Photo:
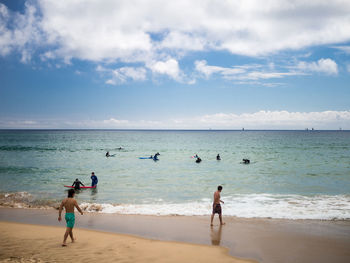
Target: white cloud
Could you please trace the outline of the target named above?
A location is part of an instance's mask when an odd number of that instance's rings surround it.
[[[218,129],[239,129],[243,127],[253,129],[302,129],[315,127],[317,129],[337,129],[341,127],[348,130],[350,127],[350,111],[335,111],[313,112],[299,112],[277,111],[258,111],[260,112],[238,114],[230,113],[228,114],[222,113],[200,116],[195,118],[181,119],[176,120],[176,124],[180,127],[185,128],[200,128],[205,129],[209,128]]]
[[[333,46],[333,48],[337,49],[347,54],[350,54],[350,46]]]
[[[230,80],[236,79],[237,80],[256,80],[263,79],[282,78],[286,76],[301,75],[305,73],[303,73],[292,71],[284,72],[272,71],[275,70],[275,65],[270,63],[266,66],[253,64],[254,65],[246,65],[234,66],[230,68],[224,67],[207,65],[207,63],[204,59],[200,61],[195,61],[195,67],[196,71],[202,74],[207,78],[214,74],[219,74],[222,78]]]
[[[153,63],[149,65],[149,67],[154,73],[163,74],[167,75],[176,80],[180,80],[181,78],[181,73],[179,67],[178,61],[174,59],[171,58],[164,62],[162,61],[158,61]]]
[[[99,64],[96,68],[97,73],[98,72],[102,72],[109,71],[109,70],[100,65]]]
[[[159,48],[177,49],[197,51],[204,50],[205,48],[208,44],[206,40],[202,37],[189,34],[191,32],[185,33],[177,31],[172,31],[167,34],[162,41],[159,46]]]
[[[213,74],[218,73],[225,77],[231,76],[246,72],[246,70],[242,68],[228,68],[217,66],[211,66],[206,64],[208,63],[204,60],[200,60],[202,61],[195,61],[195,69],[199,72],[203,74],[208,78],[209,77]]]
[[[333,129],[337,130],[341,127],[344,129],[350,129],[350,110],[346,111],[301,112],[277,111],[266,111],[262,110],[254,113],[244,113],[240,114],[232,113],[222,113],[202,115],[202,116],[162,120],[134,120],[134,121],[116,118],[111,118],[103,120],[73,121],[51,120],[21,120],[17,121],[13,120],[0,120],[0,128],[116,128],[155,129],[240,129],[243,127],[247,129],[303,129],[307,128],[324,129]]]
[[[122,61],[127,62],[160,60],[158,57],[170,50],[226,50],[235,54],[254,56],[264,55],[290,49],[300,49],[309,46],[327,44],[340,44],[350,40],[350,2],[342,0],[326,1],[322,0],[304,1],[273,0],[267,1],[262,5],[260,0],[223,1],[219,0],[180,0],[176,1],[148,0],[112,1],[108,0],[92,1],[78,0],[72,1],[38,0],[35,6],[28,4],[24,15],[10,13],[2,3],[0,7],[0,16],[1,54],[6,55],[16,47],[22,49],[29,45],[51,47],[51,51],[57,56],[68,61],[72,58],[94,61]],[[7,26],[14,16],[16,21],[12,27]],[[41,16],[36,12],[36,8],[40,11]]]
[[[142,67],[123,67],[116,69],[112,70],[104,68],[101,65],[97,66],[96,71],[101,72],[107,72],[110,76],[111,74],[111,78],[106,81],[106,84],[115,85],[127,82],[128,80],[137,81],[142,81],[146,80],[146,69]]]
[[[338,73],[338,67],[336,63],[336,62],[331,59],[327,58],[327,59],[322,58],[316,62],[299,62],[299,64],[297,66],[298,69],[305,71],[310,71],[324,73],[328,75],[337,75]]]
[[[15,50],[21,54],[21,63],[27,63],[31,60],[32,54],[32,49],[37,46],[42,44],[43,37],[40,28],[39,20],[37,10],[34,6],[27,3],[25,5],[25,10],[24,14],[18,13],[14,13],[10,12],[6,6],[0,3],[0,55],[6,55]]]
[[[127,120],[120,120],[113,118],[109,118],[111,119],[101,121],[105,124],[120,125],[124,125],[129,123],[129,121]]]
[[[255,64],[249,65],[238,65],[230,67],[231,68],[216,66],[208,65],[205,60],[195,61],[195,70],[204,75],[207,79],[214,74],[218,74],[222,78],[230,80],[259,80],[270,79],[283,78],[289,76],[302,75],[306,75],[315,72],[324,73],[328,75],[338,75],[338,66],[336,62],[331,59],[327,58],[325,59],[323,58],[317,61],[309,62],[300,61],[302,62],[296,62],[296,65],[290,66],[278,66],[279,70],[275,69],[278,67],[274,63],[270,63],[266,65],[259,65]]]

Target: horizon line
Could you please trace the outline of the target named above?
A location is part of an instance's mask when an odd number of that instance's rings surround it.
[[[177,129],[157,128],[153,129],[145,128],[0,128],[0,131],[12,131],[28,130],[39,131],[51,131],[49,130],[55,131],[53,130],[60,131],[58,130],[67,131],[100,131],[155,131],[306,131],[310,132],[317,131],[350,131],[350,129],[306,129],[308,128],[302,129],[248,129],[244,128],[240,129],[211,129],[213,128],[205,129]]]

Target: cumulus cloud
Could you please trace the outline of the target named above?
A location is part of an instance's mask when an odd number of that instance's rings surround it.
[[[75,59],[108,65],[113,62],[124,63],[121,69],[106,69],[104,73],[110,72],[106,82],[110,84],[124,83],[129,80],[141,81],[146,79],[147,69],[157,75],[167,75],[173,80],[185,83],[194,83],[195,79],[184,74],[179,65],[180,59],[191,52],[198,51],[213,52],[224,51],[239,55],[259,57],[277,53],[286,50],[297,50],[311,46],[328,44],[349,54],[349,46],[344,45],[350,38],[350,2],[341,0],[328,1],[320,0],[309,1],[297,0],[293,1],[277,0],[267,1],[262,5],[260,0],[223,1],[219,0],[180,0],[176,1],[148,0],[113,1],[107,0],[94,1],[78,0],[73,1],[39,0],[25,2],[25,8],[23,13],[10,11],[4,4],[0,4],[0,55],[5,56],[18,51],[22,63],[29,63],[36,54],[42,61],[61,60],[69,66]],[[246,68],[241,66],[223,67],[219,65],[208,65],[205,60],[195,61],[195,70],[206,78],[217,75],[225,79],[252,80],[270,79],[316,72],[332,75],[338,75],[338,67],[335,61],[326,58],[315,62],[301,62],[292,70],[280,70],[272,64],[262,69]],[[138,68],[132,67],[136,63],[143,65]]]
[[[333,129],[337,130],[341,127],[344,129],[350,129],[350,110],[346,111],[301,112],[277,111],[268,111],[262,110],[254,113],[244,113],[240,114],[232,113],[222,113],[210,114],[199,116],[174,119],[160,120],[128,120],[117,118],[110,118],[103,120],[73,121],[51,120],[51,122],[47,120],[41,121],[42,120],[28,121],[22,120],[18,121],[10,120],[11,121],[0,120],[0,128],[117,128],[124,129],[128,128],[139,129],[233,129],[240,129],[243,127],[247,129],[303,129],[307,128],[324,129]]]
[[[327,59],[322,58],[316,62],[299,62],[297,68],[303,71],[307,71],[324,73],[328,75],[337,75],[338,73],[338,67],[336,62],[331,59],[327,58]]]
[[[39,17],[36,7],[27,3],[25,5],[25,9],[23,14],[19,13],[14,13],[9,10],[4,4],[0,3],[0,55],[8,55],[10,52],[15,51],[19,52],[21,55],[21,62],[25,63],[30,62],[33,50],[39,46],[42,45],[44,36],[40,28]]]
[[[180,73],[179,65],[177,60],[171,58],[166,61],[158,61],[153,63],[149,65],[149,68],[155,73],[168,75],[170,77],[176,80],[180,80],[181,76],[181,71]]]
[[[343,43],[350,40],[349,22],[350,14],[350,2],[342,0],[327,1],[319,0],[309,1],[297,0],[293,1],[281,0],[266,1],[262,5],[260,0],[223,1],[219,0],[180,0],[176,1],[148,0],[112,1],[108,0],[92,1],[78,0],[72,1],[36,0],[36,5],[41,15],[35,14],[35,7],[27,4],[26,15],[16,14],[18,23],[12,29],[5,24],[11,20],[6,7],[2,3],[0,8],[2,44],[2,54],[8,53],[15,44],[23,47],[23,43],[34,42],[38,45],[51,45],[52,53],[67,60],[74,58],[99,62],[104,60],[139,61],[148,61],[167,49],[182,50],[226,50],[234,54],[258,56],[289,49],[299,49],[314,45]],[[46,41],[37,42],[33,32],[43,33]],[[21,34],[15,32],[19,30]]]

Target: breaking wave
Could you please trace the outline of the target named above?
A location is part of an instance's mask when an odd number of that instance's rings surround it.
[[[294,195],[249,194],[251,195],[238,195],[225,197],[225,204],[222,205],[223,215],[247,218],[269,218],[292,219],[309,219],[332,220],[350,220],[350,196],[346,195],[328,196],[324,195],[309,197]],[[142,204],[112,204],[82,203],[81,207],[86,211],[104,213],[131,214],[152,215],[178,215],[191,216],[195,215],[199,216],[211,214],[212,205],[210,199],[203,199],[197,202],[181,203],[164,203]]]
[[[242,195],[226,196],[224,198],[225,202],[222,206],[224,216],[232,216],[246,218],[267,218],[290,219],[306,219],[329,220],[350,220],[350,195],[338,195],[334,196],[326,195],[311,196],[289,195],[255,194]],[[182,203],[168,203],[161,200],[142,204],[123,204],[101,203],[95,203],[81,202],[80,207],[86,212],[125,214],[152,215],[161,215],[205,216],[211,214],[212,205],[210,199],[202,199],[198,201]],[[28,208],[58,208],[59,204],[59,200],[39,200],[35,198],[27,192],[12,193],[0,194],[0,206],[5,207]]]

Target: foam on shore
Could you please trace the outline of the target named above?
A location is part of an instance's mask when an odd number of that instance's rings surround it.
[[[223,211],[224,215],[246,218],[268,218],[291,219],[308,219],[331,220],[350,220],[350,195],[338,195],[334,196],[326,195],[309,196],[291,195],[253,194],[244,195],[224,196],[225,203],[223,206]],[[82,209],[87,212],[145,215],[174,215],[195,216],[210,215],[212,203],[211,199],[202,199],[198,201],[179,203],[169,203],[162,200],[156,200],[141,204],[127,204],[95,203],[83,202],[80,204]],[[59,200],[40,200],[35,198],[27,192],[12,193],[0,194],[0,206],[4,207],[27,208],[41,208],[45,209],[59,206]]]

